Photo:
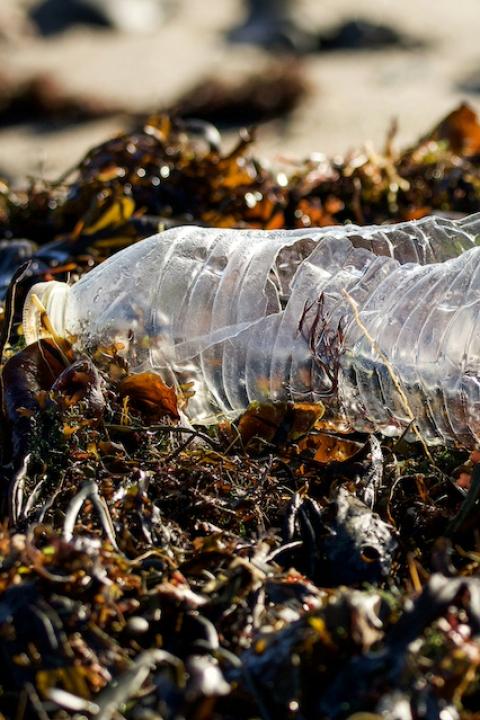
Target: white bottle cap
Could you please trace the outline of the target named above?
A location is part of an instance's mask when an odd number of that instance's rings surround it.
[[[51,337],[51,333],[46,328],[42,317],[45,312],[49,322],[58,336],[64,337],[66,330],[65,323],[70,287],[65,283],[53,281],[35,284],[29,291],[24,304],[23,313],[23,326],[26,343],[30,344],[42,338]]]

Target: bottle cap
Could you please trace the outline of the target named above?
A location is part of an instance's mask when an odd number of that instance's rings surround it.
[[[66,312],[70,287],[65,283],[53,281],[35,284],[29,291],[24,304],[23,313],[23,326],[26,343],[30,344],[42,338],[48,338],[54,334],[63,337],[66,330],[65,326]]]

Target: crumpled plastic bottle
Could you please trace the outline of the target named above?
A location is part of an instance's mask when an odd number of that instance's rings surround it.
[[[193,421],[207,424],[223,416],[235,417],[253,401],[288,400],[325,403],[325,420],[340,430],[378,431],[394,437],[404,433],[431,443],[451,443],[474,447],[480,437],[480,251],[480,214],[457,221],[436,217],[392,226],[363,227],[349,226],[288,231],[226,230],[192,227],[175,228],[135,244],[97,267],[72,287],[56,282],[38,284],[31,289],[24,307],[24,332],[29,343],[45,334],[40,321],[43,306],[58,335],[71,335],[84,350],[99,344],[120,343],[133,371],[157,370],[168,384],[195,383],[187,413]]]

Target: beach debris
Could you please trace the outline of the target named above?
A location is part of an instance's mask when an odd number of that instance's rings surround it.
[[[50,334],[40,320],[45,311],[59,337],[75,337],[78,347],[118,344],[133,371],[156,371],[170,388],[190,382],[193,395],[186,410],[191,421],[206,424],[237,417],[252,403],[320,402],[324,418],[340,431],[379,432],[428,444],[447,443],[474,448],[480,439],[480,427],[476,401],[478,366],[475,340],[477,324],[476,278],[479,253],[480,215],[473,215],[457,221],[433,217],[396,225],[364,228],[352,226],[263,233],[257,231],[205,229],[193,226],[174,228],[129,247],[103,263],[72,287],[56,282],[34,284],[27,297],[24,312],[24,331],[28,344]],[[137,393],[144,378],[152,393],[156,376],[137,376]]]
[[[187,248],[193,234],[210,236],[208,225],[255,230],[262,229],[297,229],[302,238],[321,236],[320,226],[353,221],[378,228],[339,227],[330,232],[329,248],[396,266],[401,275],[411,264],[422,274],[475,255],[475,219],[458,224],[451,220],[478,210],[477,118],[462,106],[409,150],[395,151],[392,131],[381,154],[367,148],[338,160],[315,157],[272,171],[253,155],[250,135],[245,135],[232,153],[223,153],[220,134],[210,123],[151,118],[133,131],[103,143],[55,184],[33,178],[20,189],[0,182],[0,225],[4,251],[3,282],[13,273],[2,315],[2,396],[0,500],[0,711],[5,718],[173,718],[351,719],[473,720],[480,704],[478,503],[479,487],[478,450],[405,441],[405,436],[342,433],[329,422],[329,392],[316,401],[253,402],[236,420],[222,420],[208,427],[191,424],[186,416],[196,407],[194,390],[184,375],[169,383],[146,367],[133,374],[120,340],[78,353],[75,337],[59,338],[55,318],[37,297],[37,329],[49,336],[26,347],[21,309],[32,283],[67,280],[72,290],[102,268],[103,261],[157,230],[196,222],[202,229],[183,228]],[[337,386],[335,358],[343,358],[344,341],[328,344],[325,389]],[[312,315],[320,323],[328,305],[319,303],[306,312],[298,332],[306,331]],[[385,228],[384,221],[410,221],[433,213],[443,214],[416,224]],[[148,328],[162,318],[140,317],[134,307],[128,319]],[[281,263],[267,288],[278,288],[286,274]],[[138,346],[146,358],[155,348],[147,342]],[[464,410],[456,406],[450,420],[457,424]],[[218,260],[217,277],[225,276],[225,261]],[[405,309],[403,292],[391,298]],[[254,252],[255,243],[243,243],[244,253]],[[142,296],[143,275],[134,294]],[[428,307],[425,293],[416,305]],[[270,302],[283,300],[271,291]]]
[[[165,112],[174,117],[200,119],[222,128],[236,128],[263,123],[277,118],[286,119],[297,108],[308,93],[308,87],[300,64],[291,59],[287,62],[277,61],[252,75],[234,83],[217,77],[206,77],[176,100]]]
[[[121,114],[124,110],[112,102],[108,102],[102,98],[77,95],[68,91],[50,75],[46,73],[35,74],[19,79],[3,73],[0,77],[0,126],[6,126],[24,123],[36,124],[41,123],[55,127],[94,120],[105,117]]]
[[[272,171],[252,154],[252,134],[242,130],[236,146],[228,153],[222,152],[220,135],[212,124],[191,120],[173,120],[164,115],[152,116],[131,132],[120,135],[94,148],[57,183],[34,180],[26,187],[13,189],[7,182],[0,183],[0,237],[32,239],[42,245],[54,242],[76,262],[81,250],[96,247],[94,256],[101,260],[129,243],[172,225],[195,224],[223,227],[284,228],[306,228],[354,222],[361,225],[418,219],[433,212],[453,216],[476,212],[479,205],[480,170],[475,153],[480,125],[472,108],[462,104],[413,146],[401,152],[394,148],[394,127],[389,134],[384,152],[377,152],[368,147],[332,160],[318,154]]]

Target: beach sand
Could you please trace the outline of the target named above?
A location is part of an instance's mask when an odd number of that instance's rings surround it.
[[[393,25],[396,29],[428,43],[426,49],[320,53],[304,58],[305,72],[311,93],[286,123],[272,122],[263,126],[257,135],[256,153],[273,162],[280,157],[302,158],[316,151],[336,155],[369,141],[381,148],[391,119],[396,118],[399,124],[398,143],[409,144],[464,99],[480,109],[480,96],[460,90],[460,84],[471,72],[480,71],[480,52],[477,21],[480,16],[479,0],[463,0],[458,4],[447,0],[305,0],[297,5],[305,26],[323,29],[355,15]],[[230,77],[264,71],[269,59],[268,54],[248,46],[233,46],[225,41],[225,32],[242,17],[242,4],[235,0],[178,0],[178,11],[168,23],[146,36],[79,27],[49,38],[23,36],[17,40],[0,42],[2,68],[20,78],[35,72],[48,72],[70,92],[99,96],[138,112],[164,106],[207,75]],[[115,118],[49,132],[38,132],[33,122],[0,131],[0,171],[18,180],[30,174],[53,178],[80,159],[88,148],[122,130],[126,120]],[[5,9],[9,3],[18,6],[19,0],[1,0]]]

